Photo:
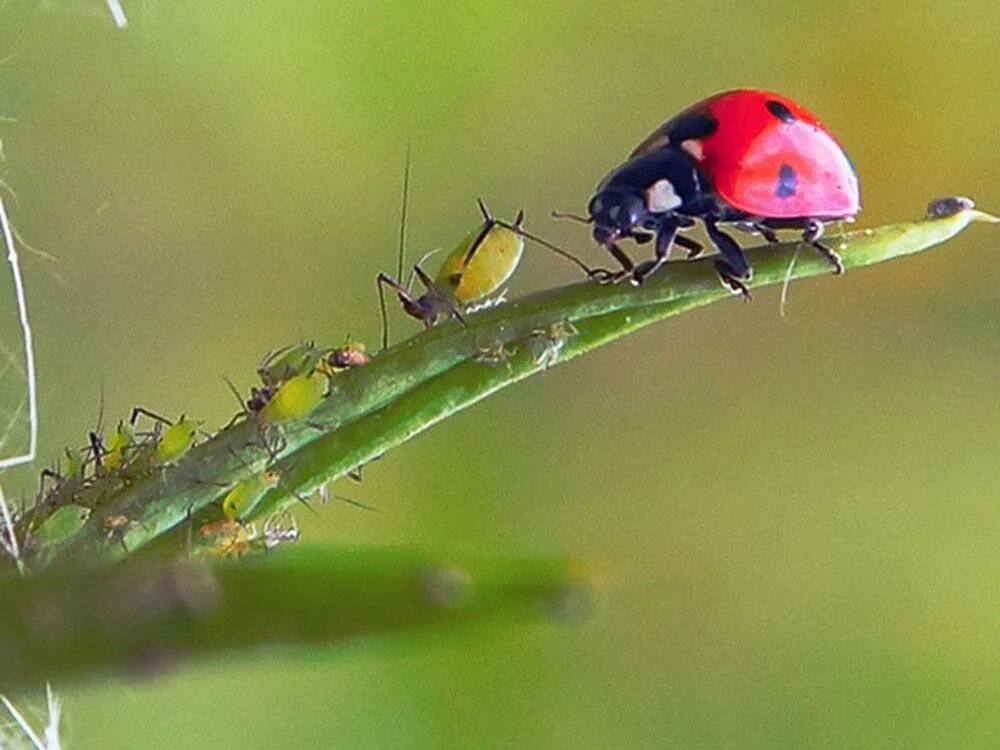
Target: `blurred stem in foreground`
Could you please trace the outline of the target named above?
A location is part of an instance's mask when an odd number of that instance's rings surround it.
[[[62,685],[67,679],[113,674],[148,674],[193,656],[238,651],[263,646],[330,644],[361,637],[396,635],[460,625],[520,625],[575,618],[588,610],[589,598],[581,567],[572,561],[530,557],[453,555],[399,548],[331,549],[299,547],[263,557],[206,564],[183,562],[160,564],[146,561],[73,571],[55,569],[24,578],[0,579],[0,684],[4,691],[24,691],[50,679]]]

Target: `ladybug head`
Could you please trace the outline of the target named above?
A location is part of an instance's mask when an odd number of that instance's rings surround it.
[[[595,225],[594,236],[597,242],[605,244],[618,238],[631,236],[636,229],[656,219],[674,212],[689,214],[699,206],[703,193],[698,167],[690,155],[682,150],[674,148],[663,148],[629,160],[615,170],[602,181],[588,207],[589,219]]]
[[[589,218],[594,225],[594,236],[596,241],[603,244],[607,241],[614,241],[617,237],[628,237],[635,228],[645,220],[648,214],[648,210],[642,196],[633,190],[616,187],[609,187],[599,191],[592,199],[588,207]]]

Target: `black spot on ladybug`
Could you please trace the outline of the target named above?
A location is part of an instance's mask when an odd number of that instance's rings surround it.
[[[769,112],[777,118],[786,123],[793,123],[796,119],[787,106],[780,102],[775,100],[768,100],[765,105]]]
[[[791,197],[795,194],[797,185],[797,175],[794,169],[787,164],[782,164],[779,171],[778,181],[775,192],[776,196],[780,198],[787,198]]]
[[[679,117],[671,125],[667,135],[672,144],[679,144],[685,141],[704,138],[713,133],[718,127],[718,121],[709,114],[701,112],[692,112]]]

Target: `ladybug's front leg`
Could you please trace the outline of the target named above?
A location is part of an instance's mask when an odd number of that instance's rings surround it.
[[[819,220],[811,219],[806,222],[802,240],[820,252],[820,254],[829,261],[834,268],[834,273],[839,274],[844,273],[845,269],[841,258],[837,252],[825,244],[819,241],[822,236],[824,229],[824,225]]]
[[[601,283],[615,283],[620,281],[631,274],[635,267],[634,262],[617,244],[614,240],[616,234],[612,234],[599,227],[594,229],[594,237],[596,241],[608,250],[621,266],[621,270],[617,272],[601,268],[591,269],[587,275]]]
[[[715,219],[706,219],[705,224],[708,237],[718,249],[722,257],[715,261],[714,266],[724,286],[733,293],[741,295],[745,300],[752,300],[752,295],[744,282],[752,279],[752,268],[746,255],[733,238],[718,228]]]
[[[665,218],[660,223],[657,230],[654,260],[642,263],[632,272],[631,283],[636,286],[641,285],[644,280],[662,266],[668,259],[670,250],[677,236],[679,228],[679,222],[672,218]]]

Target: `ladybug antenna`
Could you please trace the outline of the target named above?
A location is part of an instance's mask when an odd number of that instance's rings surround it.
[[[517,214],[514,224],[508,223],[501,220],[496,220],[497,224],[526,238],[541,246],[546,248],[574,264],[589,276],[593,276],[593,270],[577,257],[568,251],[526,230],[523,226],[524,217],[523,210]]]
[[[587,225],[594,223],[592,218],[586,218],[579,215],[567,212],[553,210],[550,215],[557,220],[570,220]]]

